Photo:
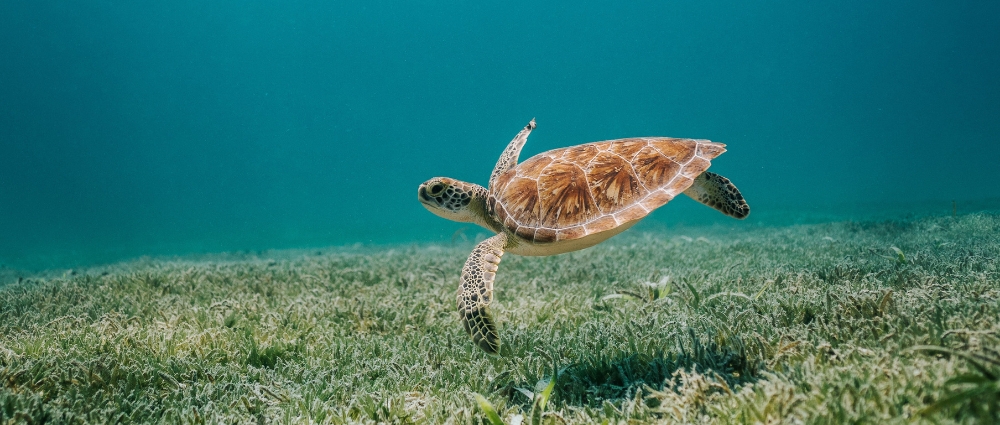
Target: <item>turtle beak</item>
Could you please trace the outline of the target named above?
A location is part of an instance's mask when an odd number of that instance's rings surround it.
[[[430,197],[428,196],[426,192],[426,188],[425,184],[421,184],[418,189],[418,200],[423,203],[426,202],[430,201]]]

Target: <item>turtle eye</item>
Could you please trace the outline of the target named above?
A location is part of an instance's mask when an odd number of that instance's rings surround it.
[[[429,195],[433,196],[437,196],[441,194],[442,191],[443,193],[444,188],[444,184],[440,183],[435,183],[430,187],[428,191]]]

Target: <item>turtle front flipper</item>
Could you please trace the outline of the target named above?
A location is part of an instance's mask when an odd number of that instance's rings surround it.
[[[500,341],[496,325],[488,308],[493,298],[493,286],[497,270],[505,249],[507,238],[506,233],[500,233],[483,241],[477,245],[468,258],[462,270],[461,283],[457,299],[461,320],[467,333],[472,337],[474,343],[490,355],[499,355]]]
[[[522,129],[508,145],[500,157],[491,175],[488,187],[493,188],[493,183],[498,176],[511,169],[517,165],[519,156],[529,134],[537,126],[533,118],[527,126]]]

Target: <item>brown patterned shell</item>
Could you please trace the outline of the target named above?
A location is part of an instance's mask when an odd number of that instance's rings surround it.
[[[612,229],[627,222],[642,218],[691,186],[694,179],[710,166],[710,160],[725,152],[724,144],[702,140],[667,138],[631,138],[591,143],[553,150],[539,154],[519,164],[498,177],[490,189],[489,205],[501,222],[520,237],[535,243],[545,243],[575,239]]]

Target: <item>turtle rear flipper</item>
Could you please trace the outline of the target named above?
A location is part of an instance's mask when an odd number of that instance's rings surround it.
[[[504,253],[507,237],[505,233],[500,233],[483,241],[476,246],[467,260],[462,270],[461,281],[457,299],[461,320],[467,333],[472,337],[474,343],[490,355],[499,355],[500,341],[496,325],[489,311],[489,306],[493,298],[493,285],[498,266]]]
[[[739,219],[744,219],[750,214],[750,209],[739,190],[726,177],[710,172],[704,172],[697,177],[692,185],[683,193],[699,202],[715,209],[729,216]]]

